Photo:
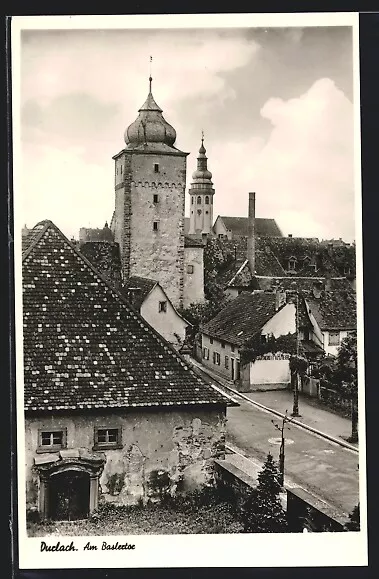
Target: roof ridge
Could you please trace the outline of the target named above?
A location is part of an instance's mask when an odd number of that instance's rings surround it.
[[[24,261],[30,254],[42,237],[47,230],[52,224],[55,228],[56,227],[51,220],[43,220],[39,222],[30,230],[30,233],[34,231],[35,231],[36,227],[40,225],[45,224],[44,225],[41,230],[37,234],[31,241],[29,245],[22,253],[22,264]]]

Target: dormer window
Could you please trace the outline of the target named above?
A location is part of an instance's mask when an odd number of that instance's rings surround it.
[[[154,171],[155,173],[159,173],[159,165],[160,164],[156,163],[154,165]]]
[[[293,272],[297,271],[296,270],[296,263],[297,261],[295,257],[290,257],[288,261],[288,271]]]
[[[198,205],[201,204],[201,196],[198,196],[197,199],[197,203]]]
[[[311,261],[309,256],[305,256],[303,262],[304,267],[309,267],[310,263],[310,261]]]

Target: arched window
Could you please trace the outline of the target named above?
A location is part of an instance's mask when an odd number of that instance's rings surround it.
[[[205,204],[208,205],[209,205],[209,196],[206,196],[205,199]]]
[[[198,208],[197,212],[200,217],[201,214],[201,210],[199,209]]]
[[[191,204],[195,203],[194,202],[194,198],[192,195],[191,200]]]
[[[198,196],[197,199],[197,204],[201,204],[201,196]]]

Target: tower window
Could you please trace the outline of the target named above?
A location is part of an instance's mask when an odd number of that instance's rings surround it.
[[[194,202],[194,198],[192,195],[191,200],[191,204],[195,203]]]
[[[153,201],[155,204],[159,202],[159,199],[158,194],[154,194],[153,197]]]
[[[160,164],[156,163],[154,165],[154,171],[155,173],[159,173],[159,165]]]
[[[209,205],[209,198],[207,195],[205,198],[205,204]]]
[[[154,231],[158,231],[158,221],[154,221],[153,224],[153,229]]]
[[[198,215],[201,215],[201,209],[198,209],[197,211]]]
[[[207,211],[204,212],[208,215],[210,213]]]
[[[192,264],[188,264],[187,267],[187,273],[189,274],[193,274],[194,270],[194,266]]]
[[[159,304],[158,309],[159,313],[165,313],[167,310],[167,301],[159,301]]]
[[[197,199],[197,204],[201,204],[201,196],[198,196]]]
[[[123,168],[121,164],[120,171],[122,175],[123,172]]]

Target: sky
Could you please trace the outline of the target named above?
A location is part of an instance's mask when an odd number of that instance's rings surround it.
[[[266,28],[110,30],[23,30],[21,37],[20,72],[21,100],[21,187],[23,223],[32,228],[40,219],[52,219],[68,237],[78,237],[79,227],[101,227],[111,219],[114,207],[114,155],[124,147],[123,132],[136,118],[148,92],[149,61],[152,54],[153,95],[165,118],[177,131],[176,147],[190,153],[187,159],[186,215],[188,215],[189,188],[203,129],[208,160],[214,183],[214,219],[219,215],[247,216],[249,191],[256,191],[256,216],[274,218],[285,235],[354,240],[354,166],[352,33],[349,27],[298,27],[294,28]]]

